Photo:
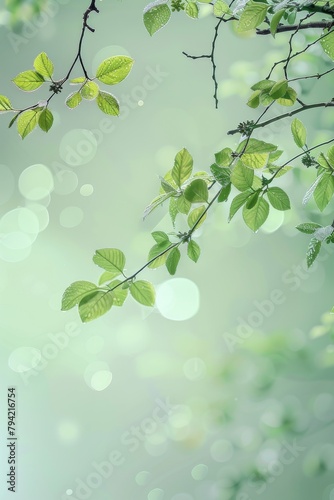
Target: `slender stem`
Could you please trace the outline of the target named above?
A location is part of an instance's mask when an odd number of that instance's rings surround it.
[[[254,124],[253,130],[257,128],[261,128],[266,126],[270,124],[288,117],[290,117],[303,111],[314,108],[323,107],[333,107],[334,105],[334,101],[330,101],[326,103],[316,103],[302,106],[293,111],[286,113],[283,114],[276,117],[260,123]],[[233,135],[239,132],[239,130],[238,129],[234,129],[227,132],[228,135]]]
[[[321,29],[329,29],[333,27],[334,23],[334,21],[313,21],[315,22],[311,22],[300,25],[283,25],[278,27],[276,31],[276,33],[290,32],[291,31],[296,32],[297,30],[314,29],[320,28]],[[257,35],[270,35],[271,33],[270,29],[265,29],[261,30],[257,29],[256,32]]]

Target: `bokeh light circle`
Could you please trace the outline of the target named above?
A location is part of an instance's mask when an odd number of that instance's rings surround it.
[[[185,278],[177,278],[166,281],[157,287],[156,305],[161,315],[170,320],[177,321],[184,321],[190,319],[198,312],[200,304],[200,296],[198,286],[192,281]]]
[[[35,164],[25,169],[20,175],[18,184],[19,190],[23,196],[27,199],[32,201],[36,201],[40,200],[44,198],[52,192],[54,187],[54,181],[53,176],[49,168],[42,164]]]
[[[41,351],[35,348],[27,346],[23,346],[15,349],[10,355],[8,361],[8,365],[11,369],[17,373],[23,373],[35,368],[39,363],[41,359]]]
[[[66,164],[72,167],[76,167],[84,165],[90,162],[95,157],[98,147],[97,140],[92,131],[84,129],[73,129],[64,135],[59,146],[59,153],[61,157]]]

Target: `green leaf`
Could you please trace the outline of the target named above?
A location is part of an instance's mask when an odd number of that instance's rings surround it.
[[[269,92],[276,82],[272,80],[265,79],[258,82],[251,87],[252,90],[266,90]]]
[[[196,2],[191,1],[187,3],[185,10],[186,14],[190,17],[194,19],[198,19],[199,9],[196,3]]]
[[[198,203],[207,202],[208,200],[208,194],[209,196],[207,185],[205,181],[201,179],[197,179],[193,181],[187,186],[187,187],[184,192],[184,195],[187,200],[192,203]]]
[[[281,98],[284,97],[288,89],[288,81],[285,79],[283,79],[279,81],[270,89],[269,95],[275,99]]]
[[[264,172],[269,172],[267,173],[273,174],[278,171],[278,172],[275,177],[276,177],[276,179],[284,175],[292,169],[292,166],[287,166],[281,167],[271,164],[270,163],[264,171]]]
[[[112,94],[106,92],[100,91],[99,92],[97,98],[97,104],[100,110],[105,113],[110,115],[117,116],[119,115],[119,104],[117,100]]]
[[[270,204],[277,210],[284,211],[290,209],[290,201],[288,195],[281,188],[277,187],[272,187],[268,189],[267,193]]]
[[[256,191],[250,196],[249,197],[246,202],[245,206],[248,210],[249,209],[253,208],[256,204],[260,195],[260,191]]]
[[[126,259],[124,254],[121,250],[113,248],[106,248],[97,250],[96,251],[92,261],[100,267],[113,274],[113,277],[116,277],[122,273],[124,269]]]
[[[200,256],[201,251],[199,245],[193,240],[192,240],[188,243],[187,252],[188,257],[196,263],[198,260]]]
[[[164,178],[160,177],[161,185],[162,188],[164,192],[168,193],[169,192],[176,194],[177,192],[177,190],[167,181]]]
[[[261,90],[257,90],[253,92],[248,100],[247,105],[252,108],[256,108],[259,106],[260,102],[260,95],[262,91]]]
[[[174,165],[171,174],[174,181],[178,187],[181,187],[184,182],[189,178],[192,172],[193,166],[193,159],[189,152],[185,148],[180,151],[177,154],[174,161]]]
[[[191,208],[191,202],[186,199],[183,193],[182,195],[177,198],[177,203],[176,201],[178,213],[179,212],[187,215],[189,212]]]
[[[215,179],[222,187],[226,187],[230,182],[231,170],[227,168],[223,168],[219,167],[215,164],[214,164],[210,166],[210,169]]]
[[[218,17],[222,17],[226,14],[232,13],[231,12],[228,4],[222,0],[217,0],[214,5],[213,10],[215,16]]]
[[[258,3],[252,0],[246,4],[246,5],[240,16],[239,22],[237,26],[237,31],[241,32],[248,31],[257,27],[265,20],[267,12],[269,5],[262,3]]]
[[[302,122],[299,119],[295,118],[292,123],[291,126],[291,130],[294,140],[296,144],[299,148],[303,148],[305,146],[306,142],[306,136],[307,134],[306,129]]]
[[[267,201],[260,197],[252,208],[248,209],[244,205],[243,212],[243,218],[247,226],[255,232],[261,227],[266,220],[269,214],[269,205]]]
[[[86,77],[78,77],[70,80],[70,84],[80,84],[84,83],[87,79]]]
[[[308,268],[312,265],[318,255],[320,251],[322,242],[316,238],[312,238],[309,244],[306,256],[307,264]]]
[[[103,61],[99,66],[96,73],[98,80],[108,85],[114,85],[119,83],[127,77],[131,70],[134,62],[133,59],[127,56],[114,56]]]
[[[333,176],[329,173],[325,173],[317,185],[313,193],[315,201],[320,211],[323,211],[331,199],[334,193],[334,180]]]
[[[13,117],[9,123],[8,128],[11,128],[14,123],[18,118],[20,114],[21,113],[17,112],[14,117]]]
[[[157,243],[159,244],[165,242],[171,243],[170,242],[168,235],[165,232],[161,231],[155,231],[151,233],[152,236],[156,242]]]
[[[254,170],[248,168],[239,160],[234,167],[231,174],[231,181],[234,186],[240,191],[244,191],[252,187],[254,176]]]
[[[219,167],[229,167],[232,162],[232,153],[233,153],[232,149],[227,147],[228,148],[224,148],[219,152],[215,154],[215,161]]]
[[[6,96],[0,95],[0,112],[4,112],[12,110],[12,106],[9,99]]]
[[[44,80],[43,76],[36,72],[31,70],[27,71],[26,71],[19,74],[12,80],[15,85],[19,88],[24,91],[33,91],[37,89],[43,84],[45,80]]]
[[[273,37],[275,38],[275,35],[277,31],[280,21],[285,13],[285,9],[280,9],[282,10],[277,11],[273,16],[270,23],[270,31]]]
[[[321,228],[323,227],[319,224],[311,222],[307,222],[309,223],[303,223],[296,226],[296,229],[303,233],[308,234],[312,234],[316,232],[319,228]]]
[[[231,191],[231,187],[232,185],[230,182],[228,185],[222,188],[217,200],[218,203],[222,202],[227,201],[228,198]]]
[[[132,296],[135,300],[141,304],[146,306],[153,307],[155,303],[155,290],[153,286],[149,281],[140,280],[132,283],[129,288]]]
[[[327,33],[330,33],[319,41],[324,51],[329,57],[332,60],[334,60],[334,31],[329,32],[328,30],[324,30],[322,34],[323,36]]]
[[[45,108],[39,115],[38,123],[40,128],[45,132],[48,132],[51,128],[53,124],[53,115],[51,111],[47,108]]]
[[[108,289],[109,287],[112,291],[111,293],[113,297],[113,305],[119,307],[121,307],[124,303],[128,295],[128,288],[122,288],[121,286],[117,286],[122,282],[119,280],[115,280],[108,284]],[[115,288],[114,290],[112,289]]]
[[[112,292],[98,290],[86,296],[80,301],[78,309],[79,309],[79,314],[82,322],[88,322],[98,318],[103,315],[110,310],[113,304],[113,296]]]
[[[148,262],[153,261],[147,266],[151,269],[155,269],[165,264],[169,251],[167,251],[170,246],[171,248],[171,244],[170,241],[163,241],[159,243],[158,243],[151,248],[149,252],[148,258]]]
[[[178,208],[177,207],[177,199],[172,197],[170,200],[169,207],[169,215],[170,215],[173,227],[175,227],[175,223],[177,215],[179,212]]]
[[[261,169],[267,165],[269,153],[276,150],[277,146],[266,142],[250,138],[252,139],[242,141],[238,146],[237,152],[242,152],[245,147],[245,150],[241,157],[242,163],[246,166],[253,169]]]
[[[111,281],[114,277],[114,273],[107,271],[105,271],[100,277],[98,282],[99,286],[107,282]]]
[[[99,87],[95,82],[91,81],[87,81],[87,83],[82,87],[81,92],[82,97],[87,100],[92,100],[96,98],[98,96],[99,92]]]
[[[171,11],[169,7],[165,2],[165,0],[158,0],[158,2],[154,2],[149,4],[144,10],[143,18],[145,26],[148,32],[151,36],[167,24],[171,16]]]
[[[166,267],[168,271],[171,275],[175,275],[181,256],[181,254],[178,248],[176,246],[169,254],[166,261]]]
[[[207,216],[206,212],[205,214],[206,209],[204,205],[198,207],[191,211],[188,217],[187,221],[190,228],[192,228],[196,225],[196,229],[198,229],[204,222]]]
[[[293,88],[289,87],[285,95],[277,100],[276,102],[284,106],[291,106],[295,104],[297,98],[297,94],[295,90]]]
[[[72,109],[76,107],[81,103],[82,99],[82,97],[80,93],[78,92],[76,92],[69,95],[66,100],[65,103],[67,106],[68,107]]]
[[[245,204],[247,200],[253,193],[253,191],[248,190],[250,191],[245,191],[237,195],[232,201],[229,214],[228,222],[232,221],[231,220],[240,208]]]
[[[69,310],[79,303],[86,295],[91,293],[97,290],[97,286],[91,282],[85,281],[76,281],[69,286],[65,291],[62,297],[62,301],[61,310],[65,311]]]
[[[334,167],[334,146],[331,146],[328,151],[327,154],[328,161],[333,169]]]
[[[38,123],[39,114],[42,109],[38,108],[36,109],[28,110],[23,112],[19,114],[17,121],[17,130],[23,140],[28,134],[32,132]]]
[[[143,219],[144,219],[153,211],[158,207],[165,201],[171,197],[172,195],[172,193],[170,192],[168,193],[164,193],[157,196],[146,208],[143,215]]]
[[[45,52],[41,52],[35,59],[33,64],[36,71],[38,73],[44,77],[49,79],[52,80],[52,76],[54,71],[54,66],[53,64]]]

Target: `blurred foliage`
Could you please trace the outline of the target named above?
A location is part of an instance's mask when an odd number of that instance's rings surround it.
[[[0,14],[3,22],[16,32],[20,32],[23,24],[28,21],[34,16],[40,14],[43,9],[47,4],[47,0],[5,0],[5,9],[0,10]]]

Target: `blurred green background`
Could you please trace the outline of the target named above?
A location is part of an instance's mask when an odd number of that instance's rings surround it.
[[[314,205],[302,207],[301,199],[316,174],[303,168],[285,176],[280,184],[290,193],[293,211],[273,214],[255,236],[244,226],[240,215],[227,225],[228,206],[217,206],[197,234],[203,252],[197,265],[183,258],[176,277],[170,278],[164,269],[142,273],[157,286],[158,304],[152,311],[131,302],[92,323],[82,325],[75,309],[65,314],[60,311],[61,294],[71,282],[82,279],[96,281],[98,272],[91,259],[96,248],[115,247],[125,251],[128,271],[134,272],[144,263],[152,241],[149,233],[156,229],[171,230],[165,208],[161,208],[143,223],[142,212],[160,187],[158,177],[172,167],[175,154],[185,146],[194,157],[196,170],[208,169],[215,153],[225,146],[236,147],[238,138],[225,136],[227,131],[246,119],[257,117],[257,112],[246,107],[249,85],[266,76],[273,61],[282,57],[287,38],[259,41],[251,37],[237,38],[229,28],[221,31],[217,54],[220,106],[215,111],[209,61],[192,61],[181,55],[183,50],[196,55],[209,51],[215,22],[205,5],[199,22],[175,14],[168,26],[151,39],[141,21],[146,0],[114,1],[98,3],[102,14],[90,16],[97,33],[86,34],[83,55],[90,72],[107,56],[127,54],[136,60],[130,76],[112,90],[120,101],[123,114],[107,130],[103,116],[94,104],[87,101],[71,112],[64,105],[67,90],[52,102],[56,122],[48,135],[37,131],[22,142],[14,128],[8,131],[8,114],[1,117],[0,201],[1,205],[0,240],[1,381],[3,408],[1,412],[1,498],[12,498],[6,487],[6,387],[14,385],[17,389],[18,474],[16,499],[25,500],[63,499],[172,500],[279,500],[334,500],[333,386],[334,325],[332,316],[326,313],[333,305],[333,252],[329,249],[309,272],[302,269],[308,238],[296,233],[295,225],[311,218],[328,224],[332,219],[330,206],[320,220]],[[1,50],[0,93],[8,96],[18,108],[44,98],[43,90],[23,96],[9,81],[18,73],[29,68],[38,53],[45,51],[55,64],[56,79],[65,75],[75,55],[85,1],[51,0],[38,15],[31,9],[15,10],[16,4],[10,4],[12,15],[2,5],[0,38]],[[305,116],[311,144],[331,138],[333,121],[329,110]],[[258,133],[257,138],[278,143],[287,149],[285,160],[297,153],[286,120]],[[316,50],[293,68],[297,75],[327,65]],[[328,84],[309,82],[303,87],[307,98],[330,92]]]

